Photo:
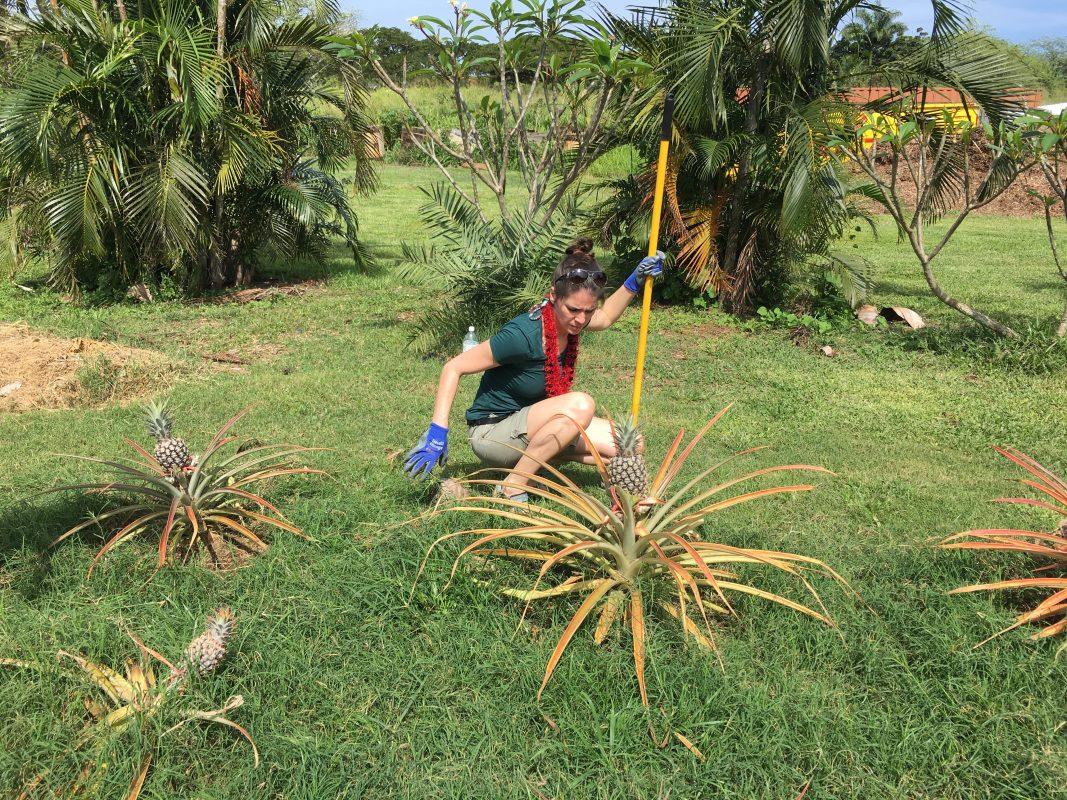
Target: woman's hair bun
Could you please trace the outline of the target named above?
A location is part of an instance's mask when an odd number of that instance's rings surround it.
[[[585,254],[589,256],[593,256],[593,242],[587,238],[579,238],[572,243],[566,250],[566,255],[570,256],[579,253]]]

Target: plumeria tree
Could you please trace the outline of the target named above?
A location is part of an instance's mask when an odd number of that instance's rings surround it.
[[[649,68],[644,62],[628,56],[609,37],[603,26],[585,14],[585,0],[497,0],[483,13],[455,0],[448,0],[452,10],[446,17],[418,16],[408,20],[434,51],[430,72],[449,88],[456,121],[455,130],[435,128],[409,89],[411,77],[405,62],[397,72],[387,68],[371,37],[361,33],[333,40],[345,55],[359,60],[382,85],[401,99],[420,127],[413,132],[412,142],[437,165],[444,181],[487,222],[487,206],[505,220],[516,214],[534,225],[549,221],[588,164],[617,142],[617,123],[631,113],[634,81]],[[474,75],[492,76],[480,101],[471,105],[464,94]],[[507,189],[516,171],[529,193],[522,204],[508,204]],[[447,166],[458,164],[467,170],[466,180],[456,179]]]
[[[882,206],[894,222],[902,239],[908,242],[919,263],[932,296],[959,313],[1000,336],[1014,337],[1017,333],[1005,323],[957,298],[945,287],[935,272],[934,261],[970,214],[998,198],[1033,161],[1025,152],[1020,132],[1004,126],[978,126],[967,120],[955,120],[950,110],[938,115],[923,115],[920,95],[897,95],[888,114],[876,114],[873,120],[860,112],[846,137],[834,140],[836,151],[851,161],[870,182],[862,191]],[[934,231],[931,224],[946,219],[948,227]],[[985,170],[975,169],[975,163],[987,162]],[[873,144],[863,143],[873,136]]]
[[[1024,109],[1016,87],[1027,84],[1026,66],[999,42],[971,28],[962,16],[962,8],[951,0],[933,0],[934,21],[929,39],[912,57],[883,69],[879,83],[889,89],[860,108],[837,117],[842,134],[830,140],[837,153],[852,162],[869,182],[860,189],[890,215],[902,239],[910,244],[932,295],[947,306],[990,331],[1007,338],[1017,334],[1009,325],[955,297],[935,272],[934,261],[970,214],[1000,196],[1036,160],[1013,119]],[[932,91],[938,90],[955,96],[966,113],[930,109]],[[978,107],[988,123],[981,125],[976,122]],[[936,233],[931,226],[941,220],[948,224]]]
[[[442,182],[426,189],[429,200],[421,215],[431,235],[430,245],[406,246],[399,277],[431,288],[437,298],[414,323],[413,341],[426,349],[446,350],[459,340],[469,323],[490,331],[540,296],[565,246],[579,228],[576,194],[582,173],[599,155],[620,142],[636,109],[637,85],[649,68],[645,62],[627,55],[600,23],[585,14],[585,0],[495,0],[484,13],[452,0],[447,17],[417,16],[408,21],[433,51],[429,73],[448,88],[455,117],[455,128],[436,128],[410,88],[413,76],[403,61],[398,72],[387,68],[370,32],[330,39],[343,57],[354,60],[403,102],[418,126],[409,131],[412,142],[438,167]]]
[[[1035,158],[1046,180],[1051,194],[1042,194],[1033,189],[1029,191],[1043,201],[1047,234],[1054,262],[1060,276],[1067,287],[1067,259],[1060,254],[1055,234],[1054,217],[1061,215],[1067,222],[1067,110],[1056,115],[1040,110],[1032,110],[1016,122],[1024,130],[1023,135],[1031,153]],[[1056,329],[1056,337],[1067,337],[1067,302]]]

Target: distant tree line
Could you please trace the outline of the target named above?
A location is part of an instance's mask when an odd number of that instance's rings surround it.
[[[1060,100],[1067,100],[1067,37],[1043,38],[1032,42],[1022,48],[1024,54],[1040,83],[1040,87],[1050,94],[1058,95]]]
[[[873,71],[888,64],[907,60],[921,50],[928,38],[928,34],[920,27],[915,34],[908,34],[908,26],[898,21],[901,12],[878,7],[857,9],[851,21],[841,27],[840,34],[831,47],[831,61],[838,75],[847,83],[853,84],[865,82],[864,78]]]
[[[883,8],[874,7],[858,9],[849,22],[841,27],[839,35],[831,46],[832,64],[842,83],[853,85],[865,83],[870,76],[882,67],[905,61],[920,52],[929,38],[929,33],[920,27],[910,34],[908,27],[899,20],[901,12]],[[1067,37],[1049,37],[1035,40],[1025,45],[1018,45],[999,40],[993,31],[985,31],[986,35],[1017,56],[1037,79],[1036,87],[1059,99],[1067,99]]]
[[[908,26],[900,22],[901,12],[883,8],[874,7],[857,10],[851,21],[841,27],[840,34],[831,46],[831,62],[842,82],[853,85],[864,84],[872,73],[889,64],[905,61],[921,50],[930,35],[920,26],[910,33]],[[433,79],[437,56],[435,47],[428,41],[397,27],[374,26],[362,30],[381,57],[382,65],[392,74],[400,74],[405,62],[410,80]],[[1025,45],[1006,45],[1025,61],[1037,78],[1041,89],[1053,95],[1067,93],[1067,37],[1052,37],[1036,40]],[[470,44],[468,56],[473,59],[495,59],[496,47],[491,44]],[[495,67],[494,61],[486,61],[472,69],[470,76],[481,79],[493,77]]]

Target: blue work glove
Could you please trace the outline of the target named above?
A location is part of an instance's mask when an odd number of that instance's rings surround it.
[[[431,422],[427,431],[419,440],[415,447],[407,455],[403,471],[410,477],[425,480],[435,466],[444,466],[447,460],[447,439],[448,429]]]
[[[628,291],[637,294],[642,288],[647,277],[656,277],[662,274],[664,254],[662,251],[657,251],[656,255],[646,257],[639,262],[635,270],[626,280],[623,285]]]

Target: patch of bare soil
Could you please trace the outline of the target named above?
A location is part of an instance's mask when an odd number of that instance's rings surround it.
[[[0,396],[0,412],[18,412],[33,409],[54,409],[95,406],[113,402],[125,403],[157,390],[165,380],[167,365],[164,359],[157,353],[84,338],[66,339],[31,329],[23,324],[0,323]]]
[[[1004,192],[994,200],[973,212],[974,214],[1013,217],[1044,217],[1044,205],[1040,199],[1028,193],[1031,189],[1042,195],[1051,195],[1051,190],[1039,168],[1032,168],[1023,174]],[[972,196],[986,174],[992,160],[988,152],[976,145],[972,150],[970,158],[970,179]],[[916,185],[902,162],[898,174],[898,183],[901,199],[909,206],[913,205],[917,197]],[[888,161],[879,164],[881,177],[889,179],[891,165]],[[962,194],[958,193],[953,207],[962,207]],[[917,149],[913,147],[912,160],[917,159]]]

